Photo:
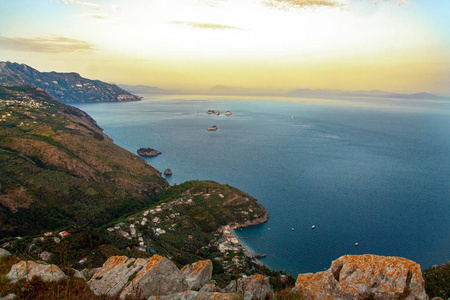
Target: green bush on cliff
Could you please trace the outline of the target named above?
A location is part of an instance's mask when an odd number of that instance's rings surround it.
[[[450,298],[450,263],[448,263],[443,265],[434,267],[423,271],[423,277],[425,281],[425,288],[427,295],[431,298],[436,297],[440,297],[444,299]]]

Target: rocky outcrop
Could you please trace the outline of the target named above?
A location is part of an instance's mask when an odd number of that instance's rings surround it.
[[[137,272],[141,270],[146,261],[145,259],[135,259],[122,256],[112,256],[104,264],[92,277],[88,284],[90,288],[96,295],[101,296],[105,295],[108,296],[115,296],[128,284],[130,280]]]
[[[7,256],[8,256],[12,255],[6,250],[2,248],[0,248],[0,258]]]
[[[163,154],[159,151],[151,148],[139,148],[138,150],[137,148],[137,153],[142,156],[151,157],[155,157],[161,154]]]
[[[186,278],[186,281],[190,290],[198,290],[208,283],[210,283],[212,275],[213,267],[211,260],[204,260],[188,265],[184,266],[181,270],[182,275]]]
[[[66,276],[58,266],[54,265],[50,265],[42,262],[26,261],[20,261],[20,262],[12,266],[11,270],[6,276],[10,281],[11,283],[15,283],[24,278],[29,281],[36,277],[46,282],[56,282],[62,279],[66,278]]]
[[[7,295],[4,297],[0,298],[0,300],[10,300],[17,299],[17,296],[13,293],[11,293]]]
[[[221,293],[222,291],[219,286],[218,286],[214,283],[210,283],[206,284],[198,291],[203,292],[217,292]]]
[[[364,255],[356,256],[346,255],[332,262],[331,268],[326,271],[315,273],[299,274],[295,287],[306,299],[370,299],[411,299],[424,300],[429,298],[425,292],[420,266],[416,263],[404,258],[396,257],[388,257],[372,255]]]
[[[166,295],[188,290],[188,286],[184,277],[174,263],[166,258],[154,254],[145,264],[142,268],[120,294],[120,298],[124,300],[127,296],[136,297],[136,296],[143,297],[149,297],[155,295]]]
[[[184,292],[179,293],[163,296],[153,296],[148,299],[149,300],[175,300],[173,299],[182,300],[232,300],[239,299],[241,298],[236,298],[237,294],[232,293],[228,294],[219,293],[203,292],[190,291],[186,291]]]
[[[224,290],[227,293],[236,293],[241,296],[242,299],[246,300],[269,299],[273,299],[273,290],[269,282],[269,278],[265,276],[257,274],[249,277],[241,278],[236,281],[231,282]]]

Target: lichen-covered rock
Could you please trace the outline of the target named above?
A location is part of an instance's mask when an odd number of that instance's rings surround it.
[[[73,276],[74,278],[78,278],[83,280],[86,281],[86,278],[80,271],[75,269],[71,269],[71,271],[69,275]]]
[[[188,286],[184,277],[174,263],[167,259],[158,255],[153,255],[125,288],[120,295],[120,299],[124,299],[128,296],[146,298],[155,295],[165,295],[172,294],[188,290]]]
[[[198,291],[203,292],[217,292],[221,293],[222,291],[219,286],[218,286],[214,283],[210,283],[206,284]]]
[[[420,266],[416,263],[404,258],[396,257],[388,257],[372,255],[346,255],[332,262],[331,268],[326,271],[315,273],[301,274],[298,276],[295,287],[306,299],[368,299],[391,299],[424,300],[429,298],[425,292]]]
[[[82,275],[88,280],[90,280],[93,276],[100,268],[100,267],[96,268],[91,268],[93,269],[88,268],[81,270]]]
[[[4,297],[0,298],[0,300],[10,300],[17,299],[17,295],[13,293],[11,293],[7,295]]]
[[[189,290],[198,290],[206,284],[210,283],[212,275],[213,267],[211,260],[204,260],[200,261],[184,266],[181,270],[181,272],[186,279],[188,286]]]
[[[41,279],[42,281],[51,282],[56,282],[62,279],[66,278],[66,276],[58,266],[54,265],[50,265],[42,262],[26,261],[20,261],[20,262],[12,266],[11,271],[5,276],[12,282],[10,283],[15,283],[24,278],[29,281],[36,277]]]
[[[10,256],[11,254],[6,250],[2,248],[0,248],[0,258],[6,256]]]
[[[224,290],[224,292],[229,293],[236,293],[241,296],[245,300],[260,300],[273,299],[273,290],[269,282],[269,278],[265,276],[257,274],[249,277],[241,278],[236,281],[231,282]]]
[[[132,277],[140,270],[147,261],[144,259],[136,259],[123,256],[114,256],[109,258],[99,270],[97,270],[88,283],[89,287],[96,295],[100,296],[104,295],[111,296],[115,296],[127,285]]]
[[[147,299],[150,300],[175,300],[173,299],[180,300],[231,300],[240,299],[235,297],[238,295],[231,293],[230,294],[218,293],[204,292],[188,291],[187,291],[179,293],[162,296],[153,296]]]

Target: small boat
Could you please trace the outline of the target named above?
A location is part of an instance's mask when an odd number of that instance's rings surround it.
[[[253,256],[256,258],[263,258],[267,256],[266,254],[258,254],[260,253],[256,254]]]
[[[214,125],[210,127],[206,130],[211,131],[216,131],[218,129],[216,125]]]
[[[312,229],[316,229],[314,228],[317,226],[313,225],[311,227]]]
[[[229,111],[226,111],[225,114],[227,116],[229,116],[233,114]]]
[[[292,231],[294,231],[294,228],[291,228]]]
[[[355,246],[358,246],[360,244],[357,242],[356,241]]]
[[[165,175],[172,175],[172,170],[170,169],[166,169],[164,172]]]

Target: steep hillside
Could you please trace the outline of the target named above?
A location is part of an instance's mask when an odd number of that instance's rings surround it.
[[[39,72],[35,69],[24,64],[13,63],[9,62],[0,62],[0,85],[8,86],[21,85],[29,85],[41,88],[49,94],[57,99],[61,102],[69,103],[84,102],[112,102],[135,101],[141,101],[140,97],[134,95],[116,86],[97,80],[90,80],[82,77],[76,73]]]
[[[79,109],[58,102],[39,89],[26,86],[19,87],[0,87],[0,237],[19,235],[30,235],[42,229],[48,229],[73,224],[99,225],[123,214],[135,211],[154,201],[157,193],[168,186],[167,181],[161,177],[160,173],[137,156],[117,146],[104,134],[93,119]]]

